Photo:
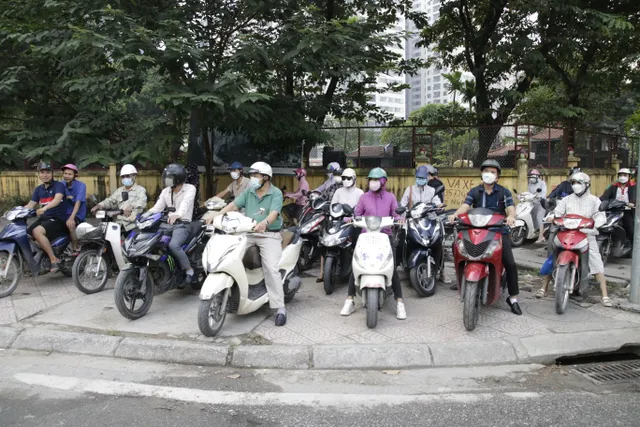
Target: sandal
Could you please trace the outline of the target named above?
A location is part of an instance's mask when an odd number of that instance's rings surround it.
[[[59,261],[51,264],[50,273],[55,273],[59,271],[60,269],[60,261]]]
[[[613,304],[610,298],[608,297],[603,297],[602,300],[602,305],[606,307],[613,307]]]
[[[547,293],[546,291],[541,288],[533,295],[538,299],[546,297]]]
[[[320,283],[324,282],[324,278],[317,278],[316,281],[316,283]]]

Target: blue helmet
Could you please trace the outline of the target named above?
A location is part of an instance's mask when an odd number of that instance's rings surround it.
[[[236,169],[241,170],[243,169],[243,165],[239,162],[235,161],[229,166],[229,170],[234,170]]]
[[[419,166],[416,170],[415,177],[417,178],[421,178],[428,179],[429,171],[427,166]]]

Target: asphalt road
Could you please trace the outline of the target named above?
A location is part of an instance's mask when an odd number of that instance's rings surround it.
[[[595,385],[573,373],[570,367],[545,367],[534,365],[415,370],[411,371],[305,371],[247,370],[181,366],[94,357],[0,351],[0,425],[5,426],[211,426],[449,426],[635,426],[640,418],[639,382],[604,387]]]

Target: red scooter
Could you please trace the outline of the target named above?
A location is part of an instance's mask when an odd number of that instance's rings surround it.
[[[592,229],[596,226],[594,220],[574,214],[568,214],[562,217],[553,219],[553,223],[557,228],[557,233],[553,240],[553,247],[557,254],[554,271],[555,281],[555,308],[557,314],[563,314],[566,308],[569,296],[579,283],[579,289],[581,293],[588,285],[588,263],[589,249],[588,236],[580,229]]]
[[[463,320],[465,328],[470,331],[474,330],[478,322],[480,307],[484,305],[489,305],[496,302],[506,287],[506,278],[502,262],[502,232],[505,222],[505,216],[496,213],[486,208],[477,208],[460,215],[455,228],[456,237],[453,246],[454,264],[459,292],[464,305]]]

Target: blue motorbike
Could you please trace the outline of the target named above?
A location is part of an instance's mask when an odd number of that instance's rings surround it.
[[[170,290],[183,288],[186,274],[170,253],[168,248],[173,230],[180,226],[189,227],[189,238],[183,247],[195,272],[191,286],[195,289],[200,288],[206,277],[202,263],[202,255],[208,236],[207,228],[202,221],[196,220],[188,224],[177,223],[171,226],[167,222],[169,213],[174,212],[175,208],[169,208],[162,213],[146,213],[140,216],[136,223],[137,229],[130,232],[124,243],[124,253],[128,262],[120,271],[116,279],[114,291],[115,305],[122,316],[131,320],[135,320],[145,315],[150,308],[154,295],[160,295]]]
[[[51,267],[50,259],[39,246],[27,235],[27,219],[37,216],[34,210],[21,207],[17,207],[5,213],[4,218],[10,222],[0,233],[0,298],[11,295],[17,287],[24,272],[30,273],[33,277],[48,273]],[[68,235],[52,241],[51,245],[55,256],[61,260],[60,271],[71,278],[73,260],[69,244],[70,240]]]

